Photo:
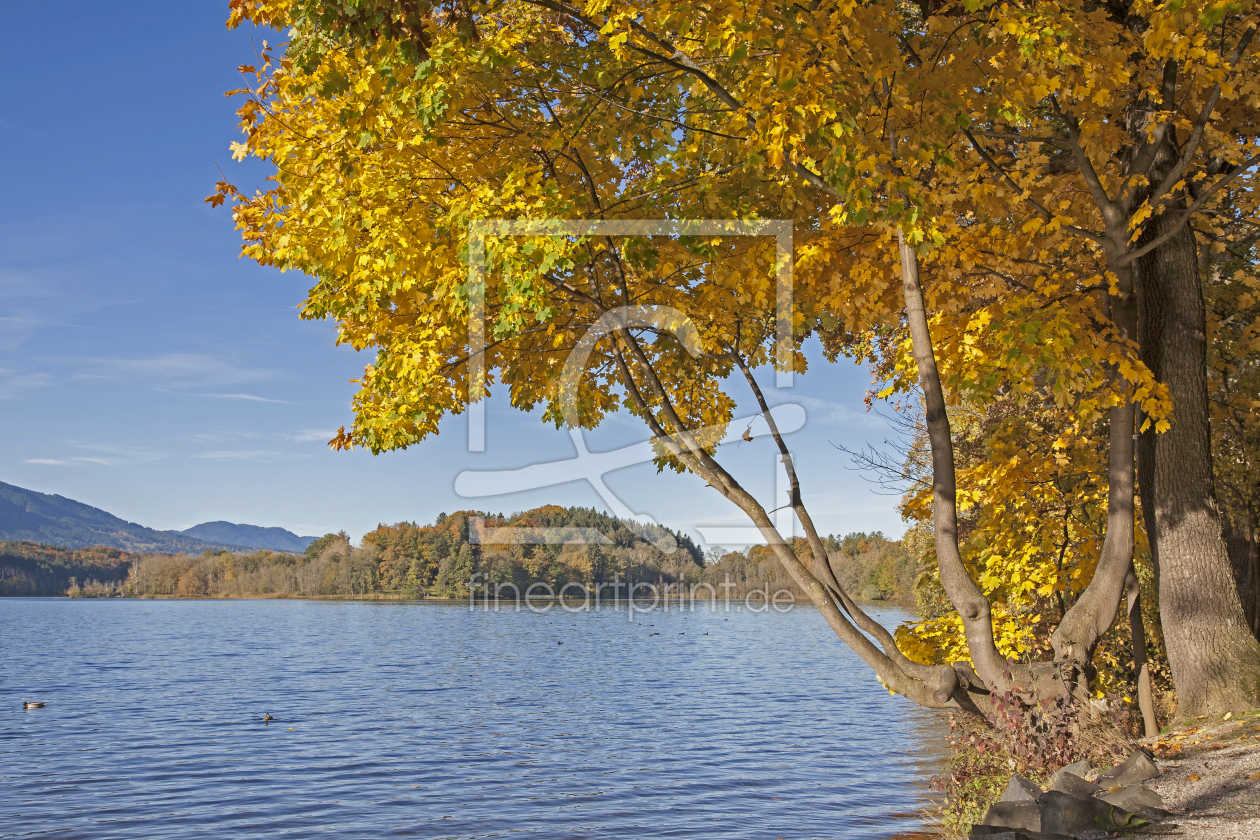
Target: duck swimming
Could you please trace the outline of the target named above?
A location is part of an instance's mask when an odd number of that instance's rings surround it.
[[[46,704],[43,702],[23,702],[23,709],[32,709],[43,708]]]
[[[274,719],[269,713],[265,713],[263,718],[264,722],[274,720]]]

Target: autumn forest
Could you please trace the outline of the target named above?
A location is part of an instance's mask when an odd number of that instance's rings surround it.
[[[763,545],[725,552],[713,549],[704,557],[690,538],[671,530],[624,522],[590,509],[549,506],[507,516],[467,511],[441,516],[431,526],[406,522],[379,526],[354,546],[345,533],[328,534],[313,542],[304,553],[207,551],[201,554],[133,554],[109,548],[69,550],[20,542],[0,542],[0,596],[62,595],[74,597],[384,597],[409,599],[486,597],[486,588],[513,602],[534,583],[547,585],[532,594],[557,593],[568,584],[599,584],[615,580],[650,583],[635,596],[649,598],[669,583],[674,599],[681,583],[685,595],[697,584],[698,598],[745,598],[751,590],[787,591],[804,598]],[[877,534],[858,533],[825,538],[855,591],[863,598],[912,604],[918,565],[897,543]],[[523,529],[536,543],[482,544],[475,533],[476,527]],[[564,537],[590,538],[592,530],[602,537],[597,544],[563,543]],[[614,598],[611,588],[603,597]]]

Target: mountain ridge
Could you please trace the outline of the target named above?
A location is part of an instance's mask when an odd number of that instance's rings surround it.
[[[199,524],[178,533],[198,539],[217,542],[296,553],[303,553],[308,545],[318,538],[314,536],[299,536],[283,528],[233,523],[221,520]]]
[[[111,547],[134,553],[200,553],[207,550],[241,552],[263,548],[280,551],[274,544],[291,538],[291,542],[314,539],[297,536],[283,529],[236,525],[232,523],[204,523],[183,531],[160,531],[124,520],[101,509],[55,494],[47,494],[0,482],[0,540],[27,541],[70,548]],[[221,532],[205,528],[219,524],[232,526],[237,534],[253,534],[255,530],[271,544],[238,543],[215,538]],[[203,537],[194,536],[191,531],[198,531]]]

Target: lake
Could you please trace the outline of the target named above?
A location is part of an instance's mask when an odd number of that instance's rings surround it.
[[[86,600],[7,598],[0,608],[0,836],[75,838],[273,837],[560,838],[888,838],[920,828],[930,779],[945,753],[943,717],[889,694],[811,608],[756,613],[745,610],[635,613],[604,607],[590,612],[490,610],[437,602]],[[892,625],[903,616],[887,609],[875,616]],[[22,711],[23,700],[46,701],[46,708]]]

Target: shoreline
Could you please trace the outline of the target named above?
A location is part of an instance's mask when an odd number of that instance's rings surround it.
[[[97,601],[149,600],[206,601],[263,600],[344,601],[384,601],[437,602],[447,604],[470,604],[474,599],[381,592],[383,593],[309,595],[283,593],[185,596],[177,595],[104,595],[100,596],[78,595],[2,595],[0,600],[46,599]],[[855,603],[878,607],[913,610],[914,603],[895,600],[874,600],[854,599]],[[584,599],[552,596],[530,596],[528,603],[549,603],[584,604]],[[680,598],[635,598],[635,604],[652,603],[675,605],[680,603]],[[527,607],[527,599],[523,598],[518,602],[508,599],[488,602],[490,607]],[[724,600],[720,598],[681,598],[682,605],[720,603]],[[809,599],[803,598],[782,606],[817,608]],[[629,599],[601,599],[599,606],[630,603]],[[743,606],[743,597],[731,597],[728,602],[731,606]],[[479,609],[486,602],[478,597],[474,602]],[[753,609],[760,613],[766,609]]]

